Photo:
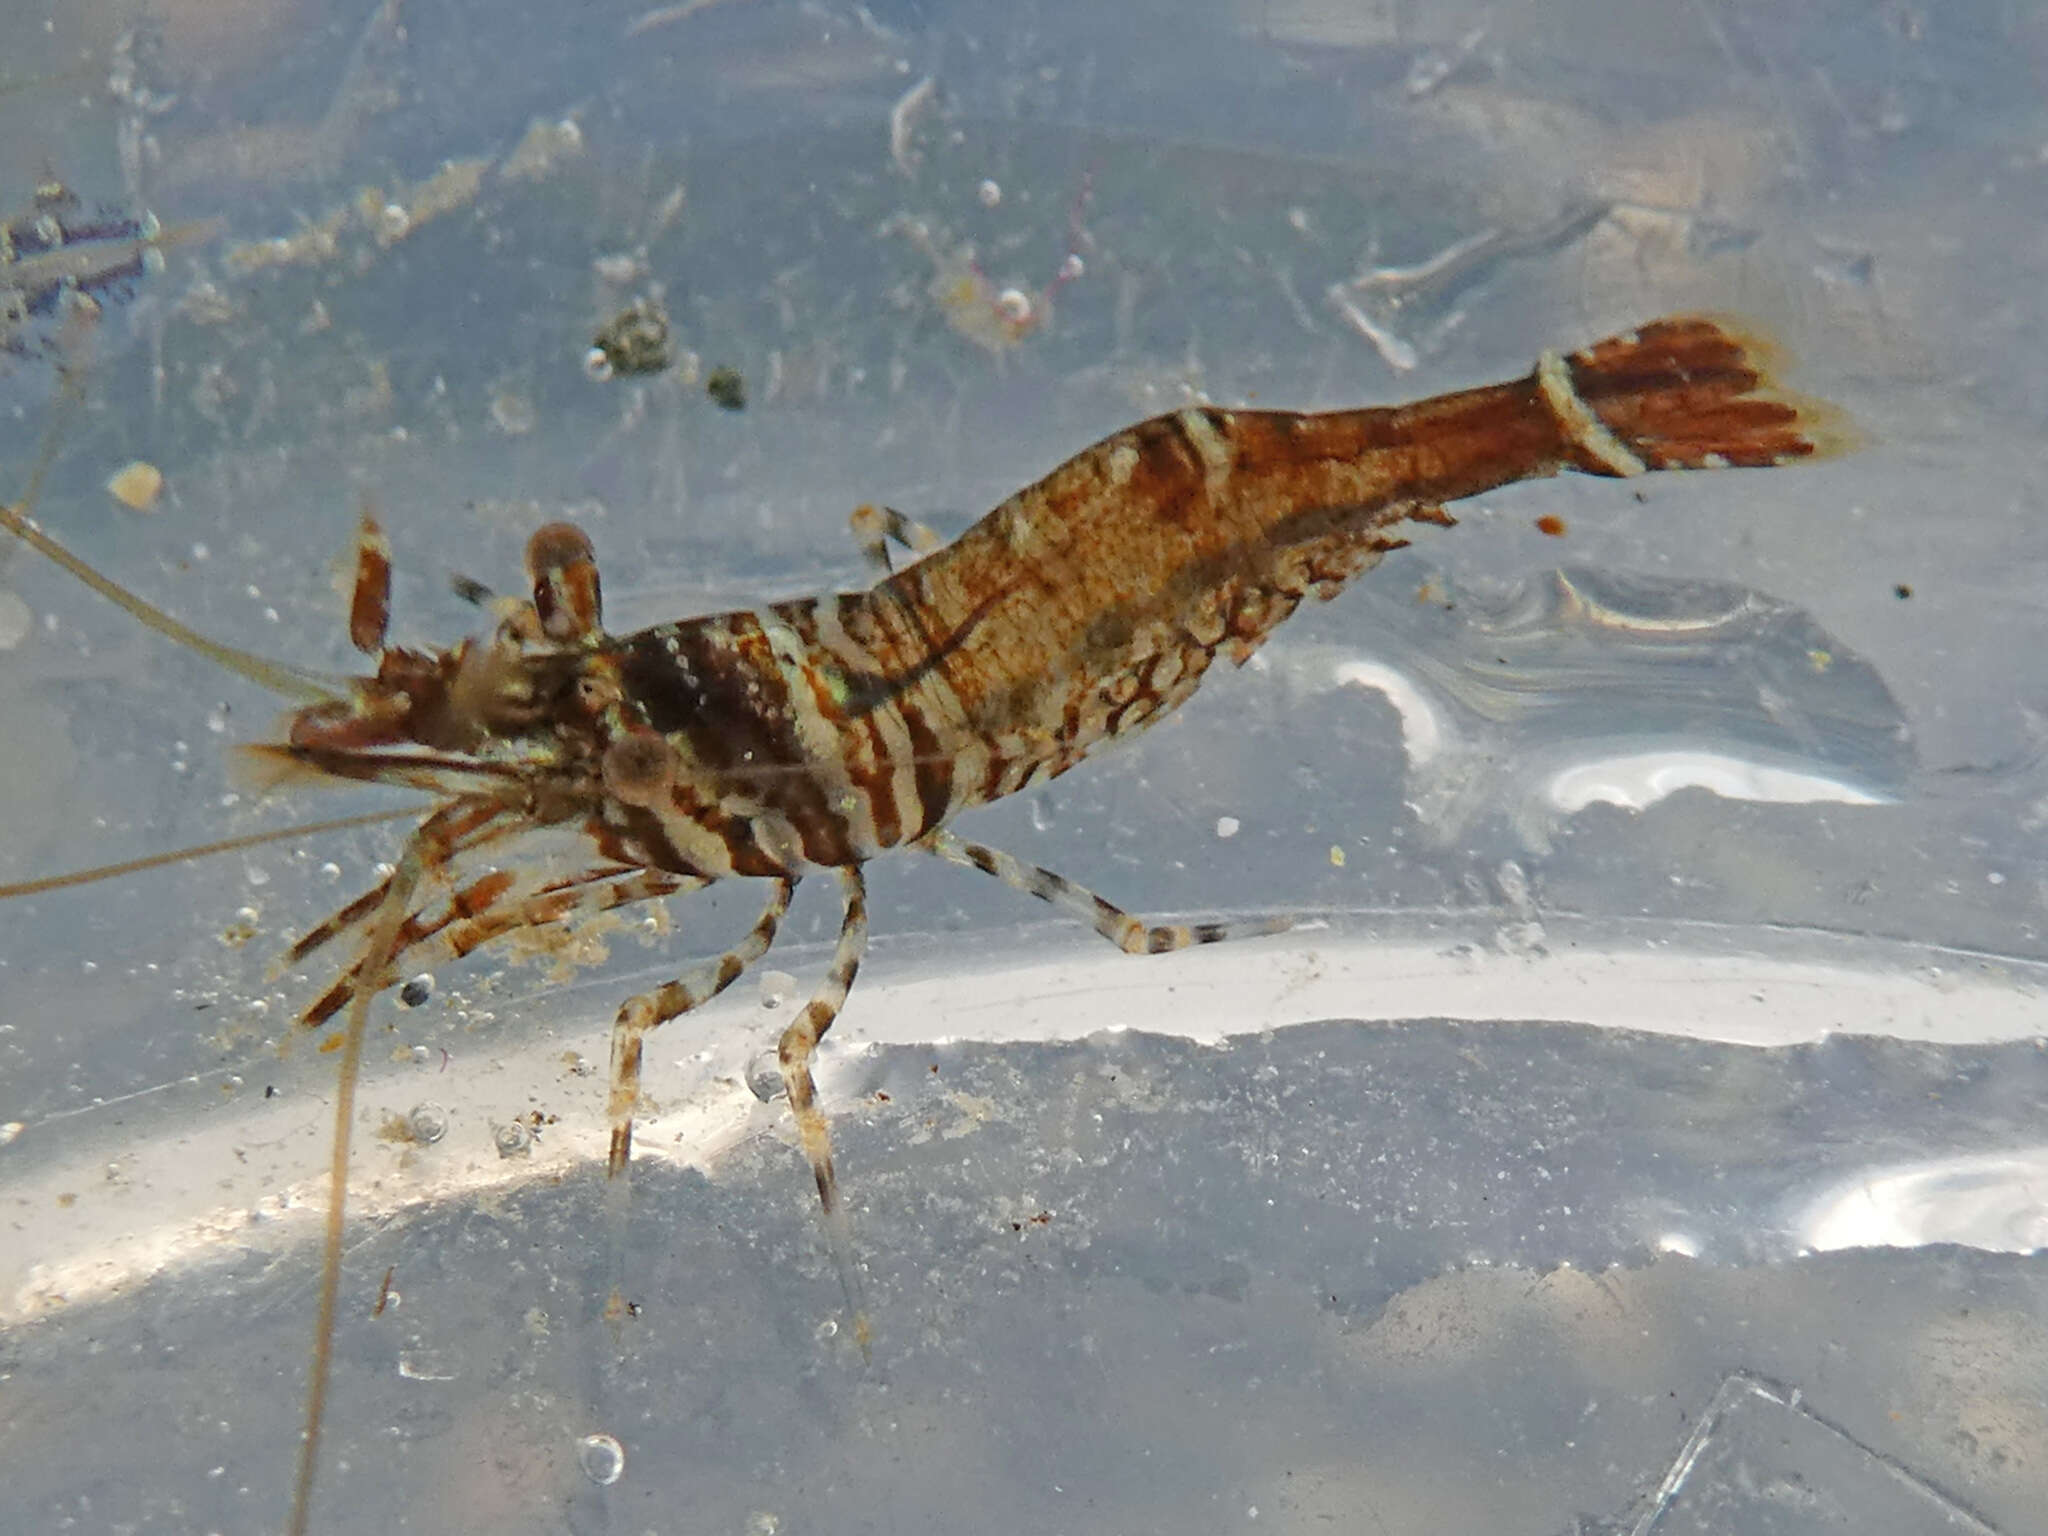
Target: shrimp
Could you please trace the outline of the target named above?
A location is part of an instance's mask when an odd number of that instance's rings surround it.
[[[354,1089],[371,1001],[407,969],[449,962],[506,936],[742,878],[763,892],[753,928],[730,950],[621,1005],[612,1030],[608,1180],[626,1189],[646,1036],[723,992],[772,946],[798,882],[820,873],[837,884],[842,920],[824,980],[780,1038],[777,1060],[859,1339],[866,1340],[852,1245],[811,1063],[855,982],[869,933],[865,865],[896,849],[980,871],[1087,924],[1125,952],[1142,955],[1286,929],[1290,920],[1151,924],[1070,880],[955,833],[961,814],[1055,777],[1179,708],[1219,658],[1242,665],[1306,598],[1330,599],[1423,526],[1450,527],[1455,501],[1562,470],[1619,478],[1663,470],[1777,467],[1840,447],[1831,411],[1775,389],[1759,344],[1717,319],[1676,316],[1567,354],[1545,353],[1524,377],[1401,405],[1306,414],[1196,406],[1139,423],[1087,447],[945,545],[898,511],[867,505],[853,513],[854,534],[881,574],[872,586],[614,633],[605,629],[597,554],[581,529],[561,522],[534,531],[524,553],[529,597],[500,604],[495,628],[438,650],[389,643],[392,544],[367,516],[357,535],[347,633],[369,668],[339,683],[214,642],[93,569],[36,526],[28,504],[0,509],[0,526],[153,629],[296,705],[280,739],[240,749],[282,781],[316,778],[400,785],[430,796],[387,876],[309,931],[289,951],[294,962],[346,944],[353,956],[301,1016],[309,1030],[342,1020],[322,1277],[290,1531],[309,1528],[337,1302]],[[517,845],[543,830],[576,846],[583,862],[565,877],[521,873]],[[892,569],[892,543],[916,557]]]

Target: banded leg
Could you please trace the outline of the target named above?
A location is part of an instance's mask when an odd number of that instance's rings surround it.
[[[1196,945],[1283,933],[1295,926],[1293,917],[1277,917],[1191,925],[1179,924],[1148,925],[1093,892],[1049,870],[1023,862],[989,846],[969,841],[941,829],[920,838],[917,846],[949,862],[989,874],[1014,889],[1032,895],[1085,922],[1111,942],[1129,954],[1165,953]]]
[[[434,813],[420,826],[421,835],[430,836],[443,851],[440,856],[442,868],[458,855],[495,841],[516,835],[525,828],[508,807],[489,801],[480,803],[458,802]],[[336,938],[365,922],[377,910],[392,882],[387,878],[304,933],[286,950],[285,963],[299,963]]]
[[[631,905],[703,889],[709,881],[655,870],[607,870],[552,883],[506,910],[475,913],[459,921],[451,907],[450,921],[429,926],[401,954],[402,958],[429,966],[461,958],[486,944],[515,931],[564,923]],[[415,955],[413,950],[423,946],[425,952]]]
[[[624,1277],[633,1118],[638,1103],[645,1034],[697,1007],[722,992],[771,946],[794,893],[795,878],[777,878],[754,926],[741,942],[714,960],[693,968],[655,991],[630,998],[620,1008],[613,1028],[609,1109],[611,1127],[605,1203],[609,1280],[604,1315],[616,1336],[628,1314]]]
[[[443,910],[431,918],[418,915],[405,925],[394,962],[430,968],[464,957],[486,944],[511,933],[601,914],[619,907],[700,889],[709,882],[655,870],[626,870],[612,868],[552,882],[506,908],[496,906],[512,884],[511,876],[497,872],[476,879],[452,894]],[[354,967],[300,1015],[301,1025],[318,1028],[345,1003],[357,974]]]
[[[829,1243],[856,1338],[864,1357],[869,1352],[869,1332],[854,1260],[850,1224],[839,1198],[827,1119],[817,1105],[811,1064],[819,1044],[842,1009],[864,955],[868,934],[865,881],[858,865],[838,868],[844,906],[841,930],[827,975],[798,1018],[783,1032],[778,1045],[778,1063],[805,1155],[810,1162],[820,1198]]]
[[[618,1011],[613,1028],[609,1106],[611,1132],[607,1177],[616,1180],[626,1169],[630,1158],[633,1114],[638,1102],[644,1037],[649,1031],[704,1004],[727,988],[772,945],[793,893],[795,878],[774,878],[768,898],[752,929],[738,944],[715,959],[694,968],[652,992],[629,998]]]
[[[884,576],[894,573],[887,542],[892,538],[914,556],[920,558],[940,548],[944,542],[935,531],[891,508],[862,504],[850,516],[851,531],[869,564]]]

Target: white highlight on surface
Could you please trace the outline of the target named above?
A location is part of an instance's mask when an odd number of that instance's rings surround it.
[[[1383,693],[1400,718],[1403,745],[1412,767],[1419,767],[1433,760],[1445,747],[1447,734],[1432,702],[1404,673],[1384,664],[1353,659],[1338,663],[1331,676],[1337,685],[1369,688]]]
[[[1419,355],[1413,345],[1390,329],[1382,325],[1349,297],[1343,284],[1333,284],[1326,291],[1326,298],[1344,320],[1376,350],[1386,364],[1397,374],[1412,371],[1419,363]]]
[[[1621,755],[1573,765],[1552,776],[1543,795],[1555,809],[1570,815],[1597,801],[1639,811],[1682,789],[1703,788],[1728,799],[1790,804],[1829,802],[1853,805],[1890,804],[1888,798],[1826,775],[1767,765],[1739,757],[1695,750],[1674,750]]]
[[[1434,1018],[1567,1022],[1768,1047],[1850,1033],[1954,1044],[2037,1038],[2043,1018],[2030,967],[2008,961],[2016,979],[1727,953],[1579,942],[1531,956],[1435,938],[1387,940],[1366,933],[1299,929],[1290,935],[1134,959],[1082,934],[1053,954],[933,966],[928,974],[892,981],[871,965],[820,1058],[820,1096],[841,1105],[862,1045],[953,1040],[1056,1041],[1125,1029],[1164,1030],[1206,1045],[1306,1021]],[[177,1113],[172,1128],[132,1110],[29,1127],[5,1156],[61,1148],[6,1172],[11,1241],[0,1247],[0,1327],[104,1298],[172,1266],[317,1242],[325,1209],[330,1100],[320,1091],[235,1099]],[[607,1158],[606,1075],[563,1065],[607,1059],[610,999],[548,993],[558,1026],[432,1072],[432,1092],[462,1130],[427,1148],[358,1134],[350,1190],[351,1221],[365,1221],[587,1170]],[[731,995],[694,1016],[693,1042],[721,1041],[730,1068],[707,1077],[699,1061],[649,1057],[635,1153],[717,1173],[718,1159],[746,1139],[791,1132],[782,1106],[763,1107],[746,1085],[744,1062],[760,1003]],[[1893,1187],[1864,1181],[1815,1208],[1809,1245],[1932,1240],[1938,1215],[1908,1192],[1981,1189],[2006,1219],[2048,1236],[2048,1218],[2013,1192],[2048,1189],[2048,1151],[1976,1167],[1938,1164]],[[409,1056],[365,1068],[359,1124],[367,1132],[418,1100],[423,1083]],[[538,1106],[549,1113],[546,1129],[521,1156],[506,1157],[491,1129],[526,1119]]]
[[[1793,1228],[1805,1246],[1817,1251],[1875,1247],[1915,1247],[1948,1242],[1989,1251],[2028,1254],[2048,1247],[2048,1145],[1904,1164],[1889,1171],[1864,1172],[1810,1199]]]

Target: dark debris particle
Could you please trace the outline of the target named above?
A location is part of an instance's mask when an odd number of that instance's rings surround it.
[[[1910,584],[1900,583],[1894,586],[1894,596],[1900,600],[1909,600],[1913,595],[1913,589]]]
[[[426,1003],[432,995],[433,985],[432,978],[423,974],[410,979],[400,988],[399,1001],[408,1008],[417,1008]]]
[[[713,369],[706,381],[706,393],[714,403],[729,411],[740,411],[746,407],[746,388],[744,379],[737,369],[722,365]]]

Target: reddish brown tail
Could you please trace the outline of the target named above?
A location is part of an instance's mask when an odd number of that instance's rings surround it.
[[[1629,474],[1643,470],[1767,466],[1829,454],[1848,446],[1848,435],[1835,410],[1777,389],[1772,379],[1778,359],[1771,345],[1725,321],[1702,315],[1662,319],[1539,366],[1538,379],[1548,403],[1562,416],[1573,415],[1574,466],[1598,474]]]

